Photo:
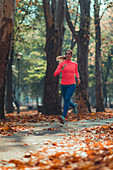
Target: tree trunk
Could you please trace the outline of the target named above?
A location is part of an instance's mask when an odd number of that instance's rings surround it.
[[[74,38],[76,39],[78,47],[77,50],[77,57],[79,68],[80,77],[81,81],[80,85],[77,87],[76,94],[77,101],[79,108],[78,106],[78,111],[81,112],[91,112],[90,107],[88,93],[88,55],[89,37],[88,33],[89,34],[90,16],[90,0],[82,0],[78,1],[80,2],[80,30],[78,31],[76,31],[71,21],[71,20],[68,8],[67,6],[66,15],[66,19],[68,23],[70,29],[72,33]]]
[[[13,30],[13,14],[14,4],[14,0],[1,0],[0,3],[0,119],[4,119],[5,118],[4,109],[4,104],[5,90],[6,74],[7,69],[8,61],[10,50],[11,42],[11,38]]]
[[[71,48],[69,49],[73,50],[77,42],[74,37],[72,33],[71,46]],[[76,27],[78,20],[78,9],[79,5],[78,3],[77,8],[76,15],[74,25],[74,29],[76,29]]]
[[[96,51],[95,57],[95,61],[96,75],[96,110],[97,112],[106,111],[104,110],[103,99],[103,94],[102,81],[101,66],[101,60],[100,62],[101,58],[101,37],[100,22],[99,14],[100,8],[98,2],[98,0],[95,0],[94,8],[95,20],[95,25],[96,43],[95,50],[96,48],[95,52]]]
[[[14,46],[12,46],[11,54],[10,57],[8,65],[7,74],[7,89],[6,104],[6,109],[7,113],[12,113],[14,110],[13,104],[12,91],[12,68],[13,60],[14,50]]]
[[[89,39],[89,35],[90,17],[90,0],[80,0],[80,25],[79,36],[79,40],[77,44],[78,45],[77,52],[77,56],[79,68],[79,70],[81,82],[78,88],[77,93],[77,99],[79,99],[79,112],[91,112],[90,107],[88,93],[88,53]]]
[[[106,108],[107,106],[107,81],[109,74],[111,68],[112,70],[112,63],[111,59],[112,59],[110,54],[109,53],[108,58],[106,69],[106,72],[103,85],[103,91],[105,103],[104,104]]]
[[[59,54],[60,56],[62,51],[62,46],[64,35],[64,30],[65,32],[64,25],[64,18],[65,14],[66,4],[65,0],[57,0],[59,1],[52,0],[51,5],[49,0],[43,0],[44,10],[46,25],[46,45],[45,49],[47,60],[47,68],[46,73],[44,90],[43,105],[43,114],[50,115],[56,115],[61,114],[61,99],[59,93],[59,77],[54,77],[54,72],[57,66],[56,58]]]

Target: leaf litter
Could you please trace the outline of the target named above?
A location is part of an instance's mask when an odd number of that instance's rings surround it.
[[[95,126],[90,128],[86,128],[79,130],[75,133],[70,132],[70,136],[66,136],[65,134],[58,134],[63,136],[63,139],[61,139],[54,141],[48,139],[44,144],[43,148],[40,149],[35,152],[30,151],[25,154],[23,158],[21,158],[21,160],[14,159],[10,159],[9,161],[2,160],[0,163],[0,168],[4,170],[13,169],[26,169],[49,170],[55,170],[53,169],[64,170],[70,169],[75,170],[99,170],[97,169],[106,170],[112,170],[113,168],[113,123],[105,125],[99,126]],[[0,133],[3,135],[7,135],[15,133],[22,130],[29,129],[32,127],[28,126],[26,127],[25,123],[32,122],[36,122],[48,120],[50,123],[53,119],[56,120],[55,116],[46,116],[34,114],[33,116],[30,114],[26,115],[26,113],[16,116],[13,114],[7,116],[7,121],[3,123],[2,121],[0,124]],[[92,114],[79,114],[80,120],[85,120],[92,119],[90,120],[103,119],[108,119],[113,117],[113,112],[108,110],[107,111],[107,112]],[[67,120],[77,122],[76,116],[70,113],[70,117],[68,114]],[[52,129],[48,129],[50,130],[54,130],[53,127]],[[11,125],[13,121],[13,125],[11,127]],[[31,130],[31,133],[33,133],[33,130]]]

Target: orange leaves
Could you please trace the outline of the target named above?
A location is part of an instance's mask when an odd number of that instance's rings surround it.
[[[95,150],[89,149],[91,150],[89,150],[86,152],[89,157],[92,158],[93,158],[96,154]]]
[[[42,128],[41,130],[49,130],[50,134],[54,136],[54,140],[46,139],[42,142],[40,146],[40,150],[33,152],[27,152],[23,159],[19,160],[13,159],[6,161],[0,162],[0,169],[36,169],[40,170],[64,169],[68,170],[73,169],[82,169],[86,170],[91,169],[101,169],[103,168],[108,169],[112,169],[113,165],[113,125],[103,119],[113,117],[113,110],[106,110],[106,112],[100,113],[102,112],[94,113],[96,112],[88,113],[79,113],[80,122],[77,121],[76,116],[72,113],[68,113],[67,121],[73,121],[63,126],[59,125],[60,126],[51,126],[47,127],[51,122],[55,123],[55,121],[57,122],[56,116],[47,116],[39,114],[32,112],[26,113],[24,112],[19,115],[11,114],[6,115],[8,120],[4,123],[0,122],[0,132],[6,134],[10,134],[22,130],[26,130],[25,123],[30,126],[30,123],[35,123],[40,122],[40,127],[45,125],[45,129]],[[102,119],[105,125],[99,126],[98,125],[94,126],[95,119],[99,120],[95,122],[100,124],[99,119]],[[86,119],[91,119],[90,124],[91,128],[83,128],[87,123]],[[33,136],[35,131],[33,128],[29,127],[28,134]],[[30,145],[26,141],[23,145],[26,147]],[[82,126],[82,129],[75,129],[78,125]],[[51,131],[55,131],[55,134],[51,133]],[[60,134],[56,134],[60,132],[58,131],[62,132]],[[42,134],[43,138],[44,136],[43,132]],[[37,139],[38,142],[38,136]],[[50,121],[48,122],[45,121]],[[93,127],[92,125],[93,122]],[[36,145],[37,147],[37,142]]]
[[[2,135],[6,135],[6,134],[10,136],[12,135],[13,131],[16,131],[12,128],[11,124],[5,125],[7,124],[2,124],[0,127],[0,132]]]
[[[87,37],[86,33],[85,35],[84,33],[84,37]]]
[[[25,154],[24,158],[27,158],[21,161],[15,160],[11,160],[7,163],[12,163],[14,167],[19,169],[26,168],[32,168],[42,170],[48,169],[46,170],[53,169],[80,169],[101,169],[101,167],[105,167],[104,166],[108,168],[112,167],[113,158],[112,153],[113,155],[113,141],[109,142],[104,142],[102,141],[98,138],[99,141],[95,142],[95,140],[88,144],[89,145],[82,144],[88,141],[88,137],[84,137],[87,134],[84,132],[80,133],[82,134],[78,133],[78,135],[73,135],[70,137],[67,136],[64,141],[60,140],[57,144],[56,141],[54,147],[45,147],[41,150],[34,153],[30,152]],[[85,140],[82,140],[83,136]],[[101,126],[100,129],[101,131]],[[78,140],[75,139],[77,138]]]
[[[19,0],[16,0],[16,8],[18,6]]]
[[[90,113],[93,115],[97,114],[93,112],[94,113]]]
[[[64,169],[68,170],[73,169],[82,169],[86,170],[91,169],[101,169],[105,167],[105,169],[112,169],[113,165],[113,124],[106,124],[108,125],[96,126],[95,126],[91,128],[86,128],[81,130],[74,133],[70,133],[70,137],[69,135],[62,134],[63,138],[60,138],[60,140],[56,140],[56,136],[55,135],[54,141],[49,139],[46,140],[47,142],[45,142],[40,150],[41,151],[33,152],[27,152],[22,160],[9,160],[8,162],[4,162],[3,161],[1,170],[2,169],[6,167],[10,169],[13,167],[15,169],[34,169],[43,170],[48,169],[46,170],[59,169]],[[97,115],[93,113],[92,116],[97,116]],[[52,116],[49,116],[50,120],[51,121]],[[9,129],[7,125],[6,126],[7,131]],[[82,120],[81,124],[85,123],[85,121],[83,122]],[[50,130],[54,130],[54,127],[53,129],[51,128]],[[47,145],[48,142],[48,146]]]
[[[23,10],[19,10],[18,13],[21,13],[22,11]]]
[[[34,4],[36,5],[37,4],[37,0],[35,0]]]
[[[54,157],[58,158],[64,154],[66,153],[64,152],[58,152],[56,153],[55,153]]]
[[[105,41],[105,38],[102,38],[101,41]]]
[[[18,160],[10,160],[9,163],[15,164],[17,168],[18,167],[20,169],[26,168],[25,167],[25,166],[23,162]]]
[[[7,126],[5,126],[4,129],[4,131],[10,131],[11,129],[11,127]]]
[[[6,115],[7,119],[6,118],[6,122],[1,122],[0,125],[0,134],[4,135],[8,135],[10,136],[14,133],[19,132],[17,131],[22,131],[27,129],[31,129],[31,128],[29,125],[28,127],[24,126],[24,124],[22,123],[29,122],[29,120],[32,120],[32,116],[30,115],[24,114],[26,113],[22,114],[21,112],[21,114],[17,116],[14,114],[10,114]],[[36,121],[35,116],[34,117],[35,121],[34,122]]]
[[[32,123],[36,123],[42,121],[46,122],[46,124],[49,124],[45,121],[48,120],[51,124],[54,120],[54,122],[58,122],[57,117],[58,116],[49,116],[38,114],[37,115],[37,111],[30,111],[28,112],[22,112],[18,115],[14,114],[10,114],[6,115],[7,119],[7,121],[5,123],[1,122],[0,127],[0,133],[3,135],[7,135],[15,133],[19,131],[24,131],[22,130],[30,129],[29,134],[35,132],[31,132],[32,130],[30,126],[25,127],[24,124],[29,123],[29,126],[31,122]],[[113,117],[113,115],[112,111],[107,109],[106,112],[98,113],[100,112],[94,113],[96,112],[88,113],[78,113],[80,120],[87,119],[85,120],[92,119],[94,120],[99,119],[105,119]],[[78,121],[76,115],[73,114],[68,112],[68,114],[66,118],[66,121],[70,121],[76,124]],[[57,129],[53,127],[51,127],[45,128],[44,126],[43,130],[47,130],[56,131]],[[110,128],[113,129],[113,126]],[[71,129],[68,130],[71,132]],[[42,125],[43,127],[43,122]],[[84,124],[84,121],[83,122]]]

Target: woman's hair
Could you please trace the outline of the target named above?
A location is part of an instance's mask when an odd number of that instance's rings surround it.
[[[64,56],[58,56],[56,57],[56,61],[60,62],[59,63],[65,60],[66,60],[65,54]],[[68,51],[70,51],[70,52],[72,56],[72,50],[68,49],[70,50],[66,50],[65,53]]]
[[[70,51],[72,56],[73,53],[72,50],[68,49],[69,50],[65,50],[67,51],[65,52]]]

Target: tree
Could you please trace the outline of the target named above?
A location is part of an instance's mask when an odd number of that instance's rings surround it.
[[[12,69],[13,59],[14,49],[14,45],[12,45],[11,50],[10,56],[8,64],[7,74],[6,85],[7,94],[6,95],[6,109],[7,113],[12,113],[14,110],[13,103],[12,88]]]
[[[98,91],[105,91],[104,92],[104,97],[105,101],[107,100],[106,97],[106,92],[109,91],[109,88],[107,88],[109,83],[112,84],[108,81],[110,80],[108,77],[110,77],[108,73],[109,72],[110,74],[111,63],[109,66],[108,61],[110,62],[110,60],[108,60],[108,56],[110,57],[111,50],[112,40],[111,32],[113,27],[112,26],[112,16],[110,11],[112,11],[111,6],[112,8],[112,2],[108,1],[102,1],[100,0],[98,4],[97,9],[98,10],[98,5],[99,7],[99,17],[100,29],[100,33],[101,35],[99,36],[101,44],[100,49],[100,53],[101,53],[99,61],[100,62],[100,66],[102,69],[101,73],[102,75],[100,76],[102,80],[101,80],[103,83],[103,89],[99,89],[100,87],[102,88],[102,85],[97,87]],[[95,89],[96,83],[96,76],[95,71],[97,64],[95,64],[95,61],[97,56],[95,55],[96,47],[96,43],[100,43],[99,42],[96,38],[95,33],[96,35],[98,30],[99,32],[99,29],[95,30],[95,26],[97,26],[98,29],[98,25],[94,22],[95,15],[94,14],[94,19],[92,15],[91,17],[90,32],[90,36],[89,55],[89,63],[88,61],[89,67],[89,88],[90,98],[92,106],[96,106],[96,87]],[[109,67],[109,71],[107,70],[107,66]],[[97,71],[97,75],[99,73],[101,72]],[[92,4],[93,6],[94,8],[94,4]],[[101,96],[101,92],[99,93]],[[107,79],[107,81],[106,82],[106,77]],[[98,97],[97,100],[99,100]],[[92,9],[94,9],[93,7]],[[96,12],[98,13],[98,11]],[[96,20],[98,20],[97,18]],[[107,77],[106,76],[107,73]]]
[[[101,60],[100,62],[101,58],[101,36],[100,21],[99,13],[100,9],[100,4],[99,6],[98,0],[95,0],[94,7],[94,12],[95,18],[94,16],[95,26],[95,35],[96,33],[95,38],[96,42],[95,49],[95,64],[96,72],[95,70],[96,78],[96,109],[97,113],[99,111],[105,111],[103,103],[103,95],[102,80],[101,65]]]
[[[111,97],[113,93],[112,90],[113,83],[112,80],[112,71],[113,59],[112,55],[113,57],[113,38],[112,34],[113,24],[113,17],[112,13],[113,7],[113,3],[109,2],[111,3],[107,4],[106,9],[108,9],[106,13],[103,16],[101,20],[101,30],[102,34],[101,43],[102,41],[101,46],[101,50],[102,48],[101,53],[102,72],[103,84],[103,90],[104,104],[106,108],[108,106],[107,102],[110,95]],[[110,29],[107,29],[108,28]]]
[[[72,33],[74,38],[76,39],[77,43],[77,58],[79,66],[79,70],[80,74],[81,83],[78,88],[77,93],[77,100],[79,100],[79,112],[85,112],[83,111],[90,112],[91,112],[90,107],[88,96],[88,53],[89,39],[89,35],[90,17],[90,0],[81,0],[79,1],[80,5],[80,22],[79,31],[76,31],[72,23],[68,8],[68,5],[67,8],[66,15],[66,19],[68,23],[70,29]]]
[[[54,114],[60,114],[61,112],[61,104],[59,94],[59,86],[58,88],[59,81],[59,77],[54,77],[54,75],[53,74],[57,65],[56,58],[57,56],[61,55],[65,28],[64,27],[64,22],[66,7],[66,1],[64,0],[57,0],[59,1],[51,0],[43,0],[43,4],[45,17],[46,27],[46,44],[45,49],[47,60],[47,68],[46,73],[44,90],[43,107],[43,113],[47,115]]]
[[[0,3],[0,17],[1,15],[0,22],[0,118],[3,119],[5,118],[4,109],[4,104],[5,90],[6,74],[8,62],[10,51],[11,42],[11,38],[13,30],[13,20],[15,5],[15,0],[1,0]]]
[[[38,1],[24,0],[24,2],[22,1],[17,1],[16,6],[15,16],[13,34],[13,40],[11,53],[9,59],[8,69],[7,74],[7,81],[6,102],[6,107],[7,113],[12,112],[13,112],[12,101],[13,103],[14,101],[17,107],[18,105],[18,99],[17,101],[18,93],[17,95],[18,85],[17,81],[18,79],[18,68],[17,55],[14,54],[16,53],[20,53],[20,51],[23,55],[20,60],[20,68],[21,66],[19,79],[20,81],[20,96],[22,95],[26,95],[26,86],[27,88],[27,93],[31,92],[30,95],[33,96],[32,90],[33,92],[34,90],[34,83],[35,84],[39,84],[39,79],[43,78],[42,77],[41,70],[39,74],[39,72],[35,72],[35,71],[28,74],[27,73],[32,70],[31,65],[34,65],[34,63],[40,67],[40,63],[39,66],[38,64],[39,60],[45,60],[44,54],[44,50],[45,32],[45,26],[42,7],[42,2]],[[31,61],[35,60],[31,58],[30,59],[30,54],[33,50],[38,52],[37,56],[38,56],[33,63]],[[31,75],[35,77],[35,82],[33,82],[34,79],[29,76]],[[34,91],[35,96],[37,95],[37,89],[35,93]],[[13,89],[13,95],[11,90],[11,89]],[[30,80],[30,83],[26,80]],[[12,76],[12,72],[13,74],[13,79]],[[12,95],[13,97],[13,101],[12,100]],[[45,69],[44,67],[44,71],[45,73]],[[13,72],[12,70],[13,67]],[[33,84],[32,86],[30,85]],[[32,89],[33,86],[33,90]]]

